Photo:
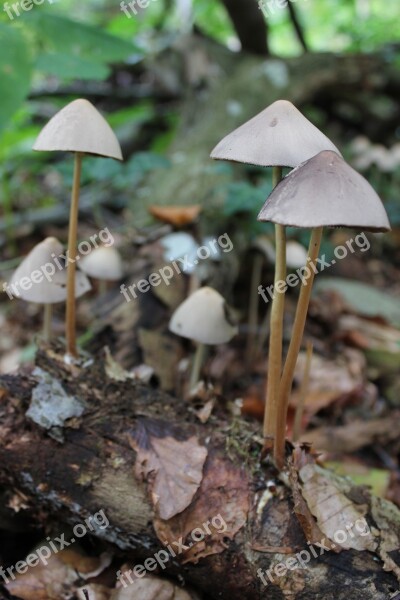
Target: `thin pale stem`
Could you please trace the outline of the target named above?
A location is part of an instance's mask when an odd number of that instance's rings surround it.
[[[300,438],[302,431],[302,418],[303,418],[305,402],[309,386],[310,374],[313,351],[313,345],[311,342],[307,342],[306,358],[302,382],[301,384],[298,403],[296,409],[293,430],[293,434],[292,438],[294,442]]]
[[[44,307],[43,330],[43,338],[45,342],[49,342],[51,340],[52,334],[52,320],[53,308],[52,304],[45,304]]]
[[[247,348],[246,349],[246,363],[247,367],[250,367],[256,354],[256,343],[258,319],[258,303],[259,297],[258,290],[261,280],[263,261],[263,256],[258,252],[254,259],[253,263],[251,281],[249,306],[248,323]]]
[[[284,465],[285,438],[288,404],[297,360],[301,345],[312,289],[315,273],[315,263],[319,253],[323,229],[322,227],[313,229],[310,241],[306,266],[306,271],[303,277],[290,343],[279,388],[279,400],[276,425],[276,434],[274,450],[274,457],[276,466],[281,470]]]
[[[206,348],[204,344],[198,342],[197,346],[193,361],[190,379],[189,386],[189,393],[196,386],[200,378],[201,370],[205,356]]]
[[[68,259],[67,272],[67,293],[66,316],[66,332],[67,354],[74,357],[77,357],[76,340],[76,322],[75,289],[76,262],[77,248],[77,232],[79,201],[79,194],[81,173],[82,161],[82,154],[76,152],[75,156],[74,175],[71,203],[69,227],[68,250]]]
[[[104,295],[107,291],[107,280],[101,279],[98,284],[98,295]]]
[[[275,430],[276,426],[278,406],[279,384],[281,376],[282,362],[282,348],[283,326],[285,296],[283,291],[277,289],[278,282],[285,282],[286,278],[286,230],[284,226],[275,224],[276,252],[274,287],[274,293],[272,303],[270,321],[270,334],[268,364],[267,381],[263,431],[265,448],[269,448],[276,434]],[[273,172],[273,183],[274,187],[278,184],[282,177],[282,167],[274,167]]]

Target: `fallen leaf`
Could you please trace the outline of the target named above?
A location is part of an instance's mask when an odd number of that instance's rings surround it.
[[[15,579],[9,582],[6,586],[10,593],[24,600],[57,600],[72,595],[76,590],[76,585],[81,578],[88,578],[96,575],[107,567],[111,563],[111,558],[106,559],[105,554],[98,558],[85,556],[73,550],[61,550],[56,554],[51,554],[47,560],[47,565],[40,561],[37,566],[29,567],[25,574],[17,574]],[[36,555],[34,549],[31,554]]]
[[[179,440],[173,437],[174,433],[168,424],[154,419],[140,419],[136,429],[130,436],[130,444],[137,453],[135,468],[135,474],[137,478],[147,481],[153,506],[161,519],[169,519],[181,512],[190,504],[201,483],[203,475],[203,468],[207,455],[207,449],[199,444],[198,439],[194,436],[184,441]]]
[[[393,411],[391,416],[367,421],[355,421],[344,426],[338,427],[322,427],[311,430],[302,435],[300,441],[311,444],[317,450],[321,450],[335,454],[340,453],[352,453],[364,447],[377,443],[384,445],[391,441],[396,440],[400,437],[400,415],[399,411]]]
[[[150,214],[156,218],[164,222],[172,225],[176,227],[183,227],[196,221],[202,209],[202,205],[182,206],[163,206],[151,205],[149,209]]]
[[[168,520],[154,519],[154,526],[157,536],[164,545],[168,544],[172,545],[181,538],[189,546],[180,557],[182,563],[197,563],[199,559],[214,554],[222,552],[227,548],[226,539],[232,540],[238,532],[246,523],[250,505],[249,492],[249,482],[245,469],[213,453],[206,462],[203,479],[200,487],[193,501],[183,512]],[[205,536],[199,541],[190,536],[196,530],[202,531]]]
[[[77,590],[77,596],[78,600],[110,600],[110,597],[112,590],[102,585],[96,584],[89,584]],[[86,594],[83,592],[86,591]]]
[[[328,277],[319,279],[315,282],[314,293],[327,290],[333,290],[339,293],[343,298],[350,309],[357,314],[369,316],[373,317],[378,316],[382,317],[394,325],[400,326],[400,304],[397,298],[370,285],[347,279]]]
[[[339,398],[357,393],[365,382],[365,374],[366,362],[362,353],[356,350],[348,349],[346,354],[333,361],[314,354],[312,358],[309,382],[304,403],[304,410],[309,416],[315,414],[320,410],[328,406]],[[302,352],[298,358],[295,374],[296,379],[301,381],[305,369],[306,353]],[[296,407],[299,399],[299,391],[292,393],[290,404]]]
[[[378,544],[372,531],[365,535],[353,529],[356,522],[365,521],[368,505],[357,505],[345,495],[344,490],[350,492],[352,484],[346,483],[344,479],[340,479],[330,472],[312,464],[306,464],[299,472],[301,484],[301,493],[307,504],[310,511],[316,519],[319,528],[326,537],[337,546],[345,549],[366,550],[372,551],[376,550]]]
[[[149,576],[142,578],[132,578],[132,582],[125,580],[128,585],[120,588],[112,593],[110,600],[192,600],[192,596],[189,593],[168,581],[169,580]]]

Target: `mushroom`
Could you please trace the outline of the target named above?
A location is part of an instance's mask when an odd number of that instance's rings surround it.
[[[201,205],[195,205],[183,206],[172,205],[168,206],[149,206],[149,213],[154,217],[164,223],[171,225],[176,228],[183,228],[192,224],[197,220],[202,209]]]
[[[213,159],[228,160],[261,166],[273,167],[273,188],[282,180],[282,167],[295,167],[324,150],[331,150],[340,153],[330,140],[304,116],[290,101],[278,100],[247,122],[221,140],[211,153]],[[273,438],[276,420],[275,409],[275,399],[278,395],[282,364],[282,350],[284,294],[276,294],[272,303],[270,319],[270,335],[268,365],[268,374],[264,423],[264,438]],[[276,261],[275,266],[275,283],[286,279],[286,228],[276,223],[275,232]]]
[[[69,226],[68,257],[76,259],[78,210],[79,206],[79,195],[82,159],[83,155],[88,154],[122,160],[122,155],[119,143],[111,128],[102,116],[90,102],[84,99],[78,99],[67,105],[50,120],[40,133],[32,149],[39,151],[66,151],[75,153],[74,175]],[[67,283],[66,328],[67,354],[73,357],[77,356],[76,343],[75,288],[76,261],[68,261],[67,270],[68,274]]]
[[[270,195],[260,212],[258,220],[276,223],[284,227],[291,226],[312,229],[306,267],[306,274],[303,278],[289,347],[279,389],[279,397],[275,398],[276,432],[274,451],[276,465],[282,469],[284,462],[284,451],[285,429],[288,401],[293,381],[294,371],[302,339],[315,271],[315,263],[318,256],[324,226],[357,228],[375,232],[383,232],[391,229],[386,212],[379,197],[367,181],[344,161],[337,153],[330,151],[323,151],[296,168],[283,179]],[[280,295],[278,289],[274,295]]]
[[[51,335],[52,305],[66,300],[67,294],[67,273],[64,265],[59,260],[64,248],[55,237],[49,237],[35,246],[22,262],[11,278],[8,289],[17,297],[29,302],[44,304],[44,339],[49,342]],[[75,290],[76,299],[91,289],[90,280],[82,273],[78,273]]]
[[[194,388],[199,380],[200,373],[205,354],[205,345],[217,345],[229,342],[237,333],[238,328],[229,321],[225,300],[217,291],[209,287],[202,287],[187,298],[176,310],[172,316],[169,325],[169,330],[177,335],[187,338],[197,343],[197,348],[192,367],[190,382],[190,391]]]
[[[99,291],[100,294],[105,293],[106,289],[107,281],[117,281],[121,279],[123,275],[123,268],[121,256],[117,249],[113,247],[100,246],[100,247],[93,249],[88,255],[81,257],[78,265],[80,270],[88,276],[100,280]]]

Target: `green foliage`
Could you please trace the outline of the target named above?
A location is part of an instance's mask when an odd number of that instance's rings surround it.
[[[32,72],[32,59],[30,55],[28,43],[22,32],[17,28],[0,22],[0,54],[1,58],[0,71],[2,90],[0,106],[0,132],[26,97],[29,91]]]

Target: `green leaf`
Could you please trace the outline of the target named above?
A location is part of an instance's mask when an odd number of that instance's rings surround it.
[[[95,61],[89,60],[83,57],[57,52],[41,53],[34,68],[47,74],[53,75],[66,80],[76,78],[90,80],[102,80],[108,77],[110,71],[108,67]]]
[[[46,53],[64,54],[83,58],[98,64],[108,64],[125,60],[134,54],[142,54],[141,50],[133,44],[90,25],[78,22],[57,14],[50,14],[45,10],[29,12],[24,20],[24,24],[36,30],[39,41],[44,45]]]
[[[0,23],[0,53],[1,57],[0,74],[2,92],[0,106],[0,131],[3,130],[14,113],[29,93],[32,71],[32,66],[30,58],[30,50],[22,32],[13,25]]]

